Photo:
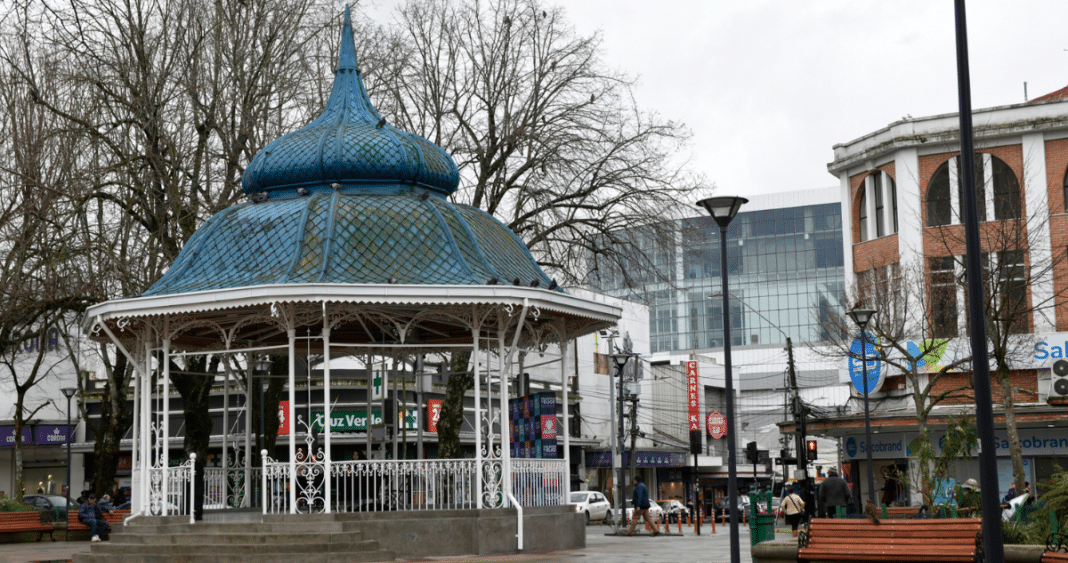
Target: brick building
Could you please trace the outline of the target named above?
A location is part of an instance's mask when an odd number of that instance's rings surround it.
[[[1054,365],[1068,347],[1068,88],[1025,103],[974,111],[977,187],[986,280],[997,287],[992,305],[1020,313],[1004,326],[1015,344],[1008,358],[1027,481],[1042,481],[1068,457],[1068,440],[1059,439],[1068,425],[1068,407],[1056,405],[1060,396]],[[910,280],[920,280],[912,332],[921,341],[945,340],[942,356],[929,359],[930,367],[948,364],[968,353],[968,326],[960,184],[959,119],[956,113],[917,118],[909,117],[834,148],[834,160],[827,167],[839,180],[845,226],[843,230],[846,283],[860,292],[881,283],[895,291]],[[910,386],[905,378],[888,370],[871,396],[873,434],[871,442],[878,488],[883,481],[877,476],[892,465],[907,471],[911,462],[909,444],[916,434]],[[808,431],[840,438],[845,469],[860,487],[866,480],[863,407],[855,408],[860,394],[853,390],[851,415],[810,423]],[[999,483],[1003,493],[1012,477],[1005,431],[1001,387],[992,381],[998,442]],[[931,411],[935,441],[948,415],[961,413],[973,401],[967,388]],[[956,369],[939,380],[935,391],[969,385],[973,374]],[[957,480],[978,477],[978,460],[966,460],[953,469]],[[886,311],[891,306],[881,302],[869,292],[867,304]],[[900,500],[914,501],[906,490]],[[1068,376],[1068,363],[1057,370]]]

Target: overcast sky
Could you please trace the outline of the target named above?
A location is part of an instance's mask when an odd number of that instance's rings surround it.
[[[911,114],[917,117],[958,111],[953,2],[946,0],[814,0],[808,1],[573,0],[561,2],[581,33],[602,32],[604,60],[614,67],[640,74],[639,104],[687,124],[694,133],[693,165],[717,185],[717,193],[742,195],[838,185],[826,168],[834,144],[849,142]],[[971,0],[967,7],[973,109],[1024,102],[1025,80],[1029,99],[1068,86],[1068,2],[1061,0]]]
[[[693,133],[692,166],[717,185],[716,193],[745,195],[838,185],[826,169],[834,144],[848,142],[909,115],[918,117],[958,111],[953,3],[949,0],[556,0],[564,8],[579,33],[602,33],[602,53],[607,65],[640,77],[637,99],[642,108],[685,123]],[[1029,99],[1068,86],[1068,0],[973,0],[967,3],[973,108],[1022,103],[1026,80]],[[398,0],[372,0],[372,4],[392,4]]]

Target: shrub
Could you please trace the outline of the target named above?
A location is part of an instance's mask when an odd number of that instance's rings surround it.
[[[17,499],[5,496],[0,496],[0,512],[12,512],[31,511],[36,510],[36,508],[22,503],[21,499]]]

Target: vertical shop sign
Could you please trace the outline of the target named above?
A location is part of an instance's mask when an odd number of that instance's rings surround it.
[[[700,387],[698,379],[698,363],[695,361],[688,361],[686,365],[687,387],[687,396],[689,431],[701,432],[700,391]]]

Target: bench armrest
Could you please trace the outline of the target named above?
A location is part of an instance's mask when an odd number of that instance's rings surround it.
[[[1068,536],[1053,531],[1047,538],[1046,543],[1046,551],[1063,552],[1068,552]]]

